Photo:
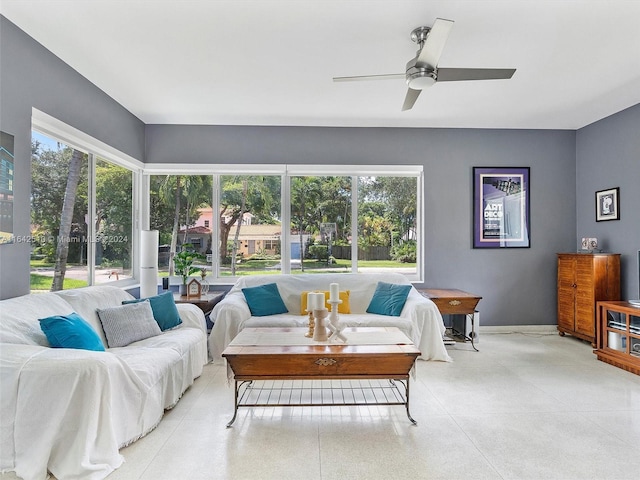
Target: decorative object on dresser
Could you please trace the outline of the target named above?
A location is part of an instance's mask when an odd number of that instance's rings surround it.
[[[640,308],[629,302],[619,301],[597,302],[597,336],[595,353],[598,359],[602,361],[636,374],[640,376]]]
[[[596,251],[598,248],[598,242],[597,238],[582,238],[581,241],[581,250],[585,251],[590,253]]]
[[[595,320],[596,316],[596,302],[609,300],[616,301],[620,299],[620,254],[606,253],[559,253],[557,257],[557,283],[558,295],[557,313],[558,331],[561,336],[568,334],[590,342],[595,346],[596,334]]]

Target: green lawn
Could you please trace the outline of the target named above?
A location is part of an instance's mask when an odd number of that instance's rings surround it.
[[[48,262],[44,259],[31,259],[30,262],[30,266],[32,269],[37,268],[46,268],[53,267],[56,265],[52,262]]]
[[[31,291],[48,291],[51,289],[53,278],[50,276],[41,275],[32,273],[30,276],[30,287]],[[63,289],[72,289],[77,288],[84,287],[88,285],[88,281],[73,279],[69,279],[65,278],[63,285]]]
[[[280,274],[280,268],[273,268],[281,262],[275,260],[250,260],[241,262],[236,268],[236,276],[258,275],[271,274]],[[329,265],[324,262],[313,260],[304,260],[305,271],[303,272],[308,274],[329,272],[334,273],[346,272],[350,271],[351,261],[340,259]],[[370,267],[373,268],[387,268],[390,270],[402,268],[416,268],[416,263],[403,263],[391,260],[384,260],[366,261],[360,260],[357,265],[362,268]],[[230,267],[225,267],[221,272],[221,276],[231,276]],[[296,274],[303,273],[298,266],[292,266],[291,273]]]
[[[280,268],[273,268],[281,262],[278,260],[246,260],[236,267],[236,276],[275,274],[281,274]],[[316,260],[304,260],[305,273],[348,272],[352,264],[350,260],[339,259],[330,265]],[[390,270],[396,268],[415,268],[416,263],[405,263],[389,260],[382,260],[366,261],[362,260],[358,262],[359,267],[389,268]],[[31,291],[49,291],[53,282],[53,277],[31,273]],[[88,286],[87,280],[65,279],[64,284],[64,290]],[[48,263],[43,260],[30,260],[31,269],[53,267],[54,263]],[[225,267],[221,272],[221,276],[231,276],[229,266]],[[291,273],[296,274],[303,273],[299,268],[293,268]],[[168,276],[167,270],[160,270],[159,276]]]

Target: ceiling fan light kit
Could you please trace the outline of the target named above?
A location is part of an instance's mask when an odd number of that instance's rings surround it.
[[[439,81],[457,81],[503,79],[511,79],[516,69],[466,68],[439,68],[438,63],[454,21],[437,18],[432,27],[423,26],[415,28],[411,33],[411,39],[420,46],[416,56],[407,63],[405,74],[384,74],[364,76],[340,77],[333,77],[334,82],[404,78],[409,88],[408,89],[402,109],[404,111],[412,108],[421,91],[432,86]]]

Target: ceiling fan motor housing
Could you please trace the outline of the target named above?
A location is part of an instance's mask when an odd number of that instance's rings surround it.
[[[417,67],[416,64],[417,57],[416,57],[407,63],[406,70],[406,83],[411,89],[418,90],[423,90],[433,85],[437,79],[437,74],[434,69],[427,67]]]

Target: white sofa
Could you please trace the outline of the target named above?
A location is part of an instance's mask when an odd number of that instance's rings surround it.
[[[412,287],[399,317],[365,313],[379,281],[396,284],[411,285],[405,276],[397,273],[365,274],[337,274],[292,274],[247,276],[240,278],[225,297],[213,310],[211,314],[214,324],[209,336],[209,352],[214,362],[222,362],[222,351],[244,327],[304,327],[308,325],[308,316],[301,314],[301,295],[303,291],[328,291],[330,283],[338,283],[341,291],[350,290],[350,314],[339,314],[340,322],[348,327],[367,326],[394,326],[401,329],[421,351],[420,359],[429,360],[450,361],[443,340],[445,329],[442,317],[435,304]],[[281,298],[290,313],[265,316],[253,316],[245,299],[242,289],[276,282]]]
[[[32,294],[0,301],[0,367],[1,397],[0,472],[12,471],[26,480],[47,478],[47,469],[58,479],[102,479],[123,463],[119,449],[140,438],[156,427],[165,412],[176,404],[184,392],[201,373],[208,360],[205,318],[199,308],[189,304],[177,305],[182,324],[155,336],[117,348],[107,348],[104,352],[63,348],[51,348],[37,320],[52,315],[66,315],[75,311],[96,330],[106,348],[107,342],[96,310],[120,305],[133,297],[121,289],[111,286],[97,286],[52,293]]]

